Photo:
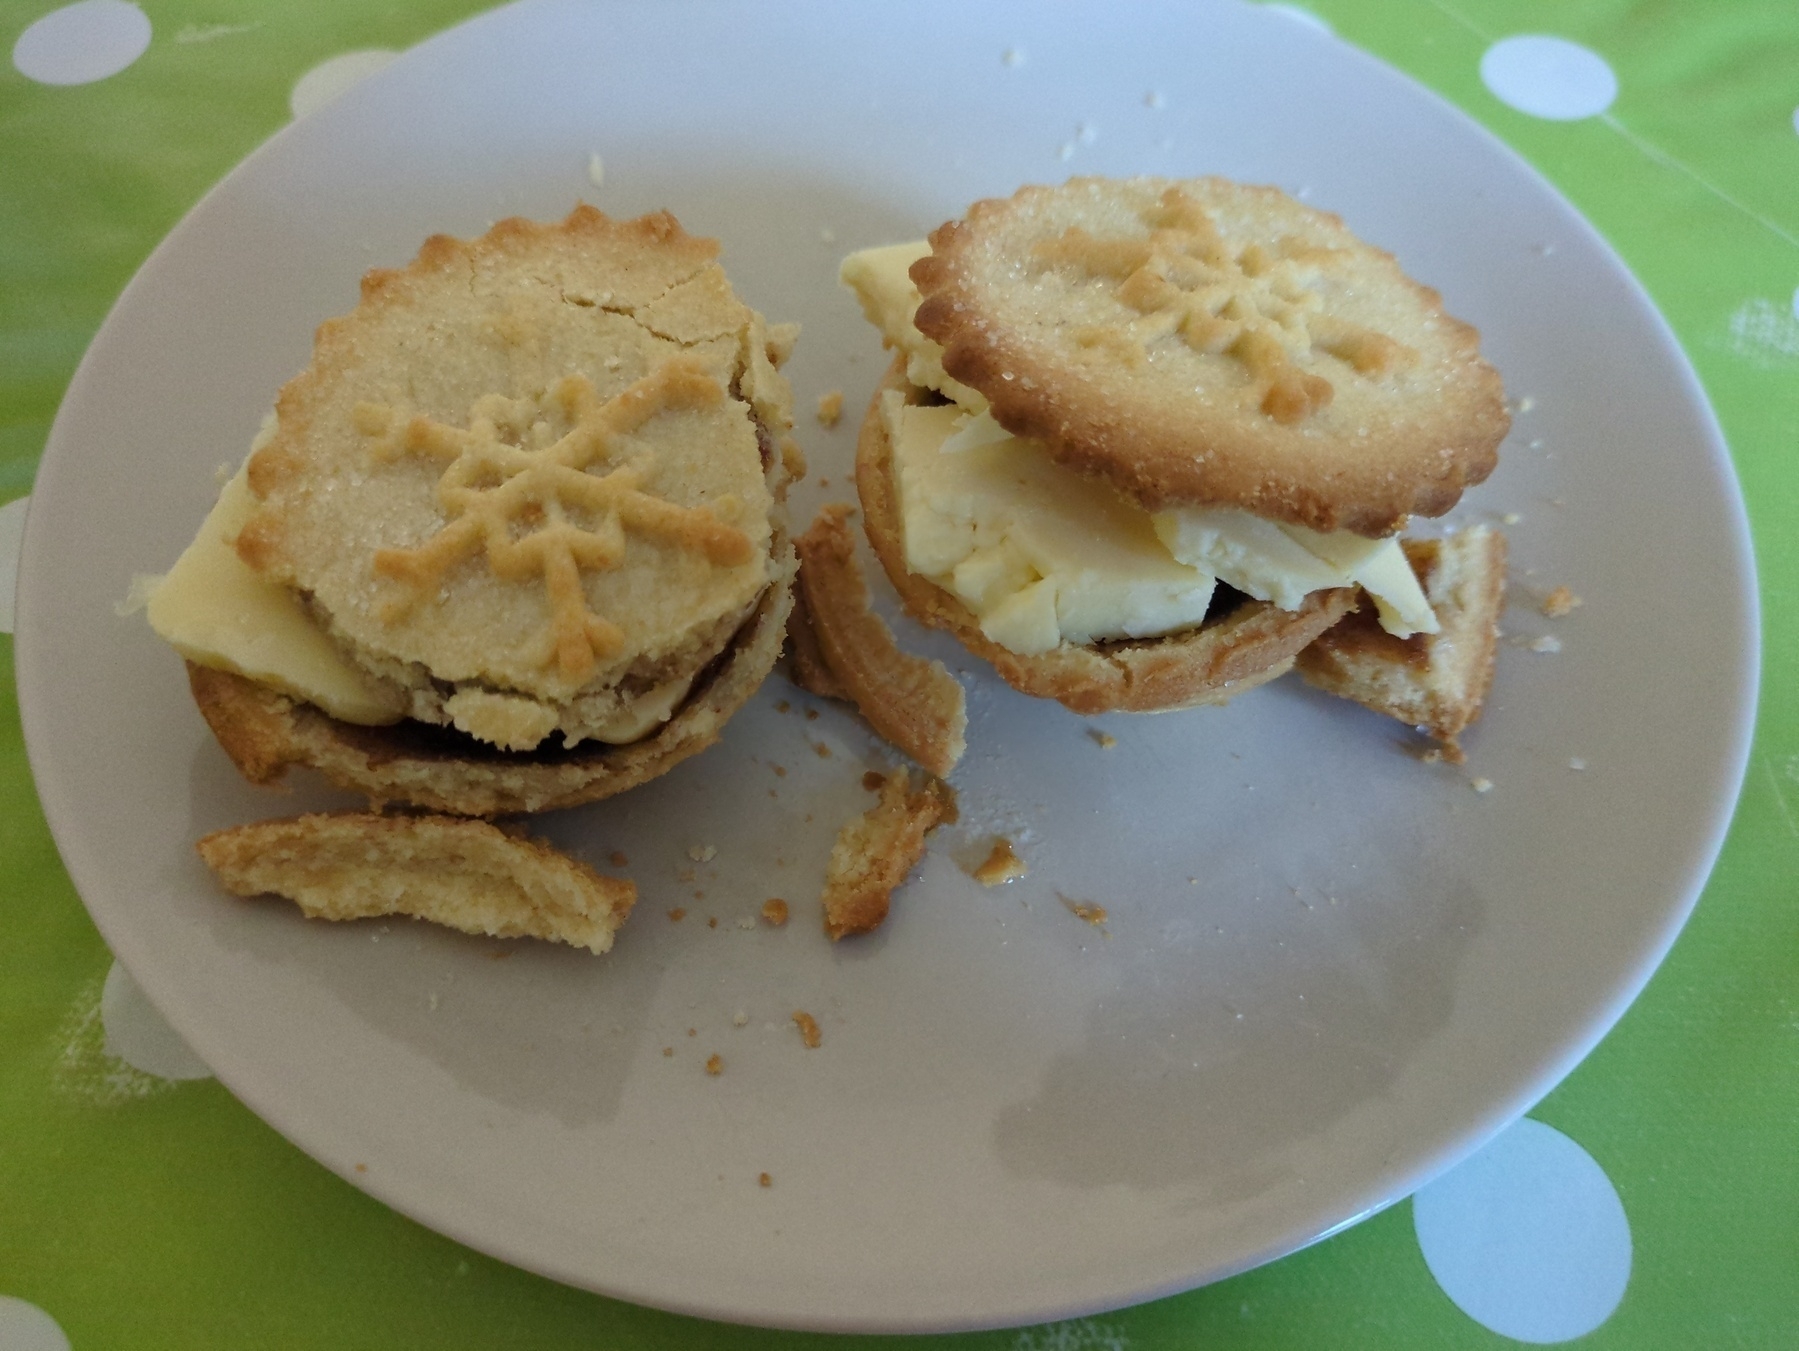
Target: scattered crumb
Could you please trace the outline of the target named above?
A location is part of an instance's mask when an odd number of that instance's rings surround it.
[[[724,1067],[724,1063],[720,1054],[714,1053],[705,1061],[705,1070],[708,1075],[715,1076],[721,1074]]]
[[[497,951],[490,954],[490,959],[496,961],[508,960],[513,954],[510,948],[505,950]]]
[[[815,721],[819,718],[819,713],[817,709],[807,709],[805,712],[805,717],[807,721]]]
[[[1491,791],[1495,785],[1490,779],[1483,777],[1476,777],[1470,781],[1470,787],[1477,793],[1486,793]]]
[[[686,1034],[690,1037],[697,1037],[697,1028],[693,1027],[689,1027]]]
[[[608,855],[608,863],[615,868],[623,868],[628,866],[628,857],[623,851],[615,850]]]
[[[746,1010],[738,1010],[733,1015],[732,1022],[735,1027],[743,1027],[747,1025],[749,1021],[749,1016]]]
[[[1551,618],[1561,618],[1566,616],[1582,603],[1581,599],[1570,590],[1566,585],[1555,588],[1544,597],[1540,607],[1543,614]]]
[[[836,426],[841,418],[843,406],[843,395],[841,390],[834,389],[818,397],[816,411],[817,420],[825,427],[832,428]]]
[[[663,1056],[672,1058],[674,1054],[674,1046],[665,1046],[662,1050]]]
[[[716,916],[708,917],[707,926],[711,929],[716,929],[718,926],[718,921]]]
[[[878,928],[888,913],[891,897],[925,853],[925,836],[941,822],[955,819],[954,791],[937,779],[927,777],[917,782],[907,770],[897,769],[882,781],[879,803],[842,825],[830,853],[822,898],[825,927],[832,941]]]
[[[368,1166],[364,1163],[360,1163],[355,1164],[355,1171],[360,1174],[368,1173]]]
[[[604,174],[603,158],[597,153],[591,153],[586,172],[592,185],[597,188],[603,186]]]
[[[886,781],[885,775],[879,771],[869,769],[862,777],[862,785],[865,791],[879,791]]]
[[[781,898],[771,898],[762,903],[761,914],[765,922],[774,927],[782,927],[788,922],[789,908],[787,902]]]
[[[677,880],[683,883],[691,883],[695,881],[697,875],[694,869],[689,867],[683,867],[676,870],[676,876]]]
[[[785,777],[787,772],[786,768],[782,765],[771,763],[770,767],[773,773],[778,777]]]
[[[1507,512],[1502,515],[1501,519],[1502,523],[1508,526],[1515,526],[1521,523],[1523,519],[1520,513],[1514,512]]]
[[[1587,769],[1587,762],[1581,758],[1575,757],[1568,760],[1567,766],[1570,770],[1581,771]]]
[[[1528,644],[1530,650],[1540,653],[1559,653],[1562,649],[1561,639],[1552,635],[1541,635]]]
[[[816,1048],[822,1043],[822,1034],[816,1021],[810,1013],[797,1009],[792,1015],[792,1020],[800,1032],[804,1045],[808,1048]]]
[[[686,915],[686,910],[682,907],[674,907],[667,912],[670,921],[678,923],[684,919]]]
[[[777,702],[776,707],[777,712],[784,714],[790,712],[792,706],[790,701],[784,699]]]
[[[1079,918],[1097,927],[1106,923],[1109,918],[1109,913],[1105,907],[1095,904],[1077,901],[1058,892],[1058,895],[1068,909]]]
[[[1465,763],[1467,756],[1457,742],[1450,741],[1441,743],[1415,753],[1420,761],[1427,764],[1445,763],[1458,766]]]
[[[822,742],[817,742],[812,744],[812,748],[815,754],[822,759],[827,759],[832,757],[832,752],[829,746]]]
[[[1522,414],[1526,414],[1532,411],[1536,404],[1534,397],[1526,395],[1519,398],[1517,405],[1517,411]]]
[[[711,845],[695,845],[689,847],[687,851],[688,857],[694,861],[702,863],[710,861],[716,857],[717,851],[716,847]]]
[[[1117,744],[1117,738],[1101,730],[1089,728],[1087,733],[1102,749],[1113,749]]]
[[[755,919],[750,916],[741,916],[737,922],[737,928],[744,930],[752,930],[755,926]]]
[[[984,886],[995,886],[1010,882],[1027,874],[1028,868],[1024,861],[1016,854],[1009,840],[1002,838],[995,841],[986,860],[972,870],[972,876]]]
[[[765,1171],[758,1174],[758,1185],[763,1188],[768,1188],[772,1186],[772,1180],[771,1175]]]

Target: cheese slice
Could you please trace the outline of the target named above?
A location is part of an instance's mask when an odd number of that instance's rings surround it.
[[[856,294],[866,318],[880,330],[888,345],[898,348],[907,358],[907,379],[916,386],[940,392],[971,412],[984,412],[987,402],[982,394],[948,376],[942,364],[943,348],[918,330],[912,320],[922,298],[907,273],[912,263],[930,253],[929,243],[923,240],[865,250],[849,255],[840,266],[840,280]]]
[[[908,568],[955,593],[977,615],[988,638],[1023,655],[1104,638],[1161,636],[1201,622],[1216,578],[1259,600],[1293,610],[1318,589],[1360,585],[1373,598],[1383,628],[1399,637],[1438,632],[1438,622],[1395,538],[1372,539],[1345,532],[1323,534],[1229,509],[1178,509],[1149,514],[1092,480],[1054,464],[1035,441],[1014,437],[994,420],[982,395],[949,377],[942,367],[943,350],[912,323],[921,298],[907,270],[931,249],[919,240],[850,254],[839,272],[887,343],[906,355],[908,381],[954,400],[949,406],[913,407],[890,391],[881,407],[894,453]]]
[[[235,552],[235,538],[258,506],[242,468],[226,485],[193,541],[168,573],[149,590],[145,613],[154,631],[195,664],[234,672],[316,706],[342,721],[363,725],[388,725],[402,720],[408,705],[406,691],[375,679],[347,660],[289,589],[267,579],[243,562]],[[554,731],[559,716],[554,708],[523,696],[467,688],[446,701],[445,708],[458,728],[504,749],[529,750]],[[692,676],[664,682],[636,696],[586,735],[611,745],[635,742],[669,720],[692,686]]]
[[[148,597],[146,613],[152,628],[184,656],[199,665],[231,671],[311,703],[343,721],[377,726],[401,720],[407,697],[398,687],[382,684],[350,663],[317,625],[293,593],[250,568],[235,553],[235,539],[258,505],[247,484],[247,466],[228,482],[194,540]]]
[[[893,449],[908,567],[958,596],[976,616],[987,638],[1021,655],[1049,651],[1064,642],[1080,645],[1103,639],[1151,637],[1195,626],[1203,620],[1214,586],[1213,575],[1175,561],[1158,540],[1148,515],[1120,496],[1053,462],[1031,443],[1008,435],[946,454],[942,446],[966,416],[956,405],[908,406],[896,390],[883,397],[882,412]]]

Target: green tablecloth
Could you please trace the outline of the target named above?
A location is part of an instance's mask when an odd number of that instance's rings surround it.
[[[1628,1348],[1799,1345],[1799,686],[1799,466],[1799,8],[1779,0],[1680,5],[1654,0],[1316,0],[1294,19],[1320,21],[1459,104],[1540,167],[1618,247],[1680,335],[1722,419],[1755,528],[1765,632],[1763,697],[1753,759],[1729,840],[1700,907],[1663,968],[1612,1036],[1531,1115],[1579,1143],[1621,1200],[1631,1239],[1629,1287],[1589,1343]],[[208,1078],[177,1080],[182,1055],[104,1027],[100,995],[112,961],[60,867],[30,784],[12,691],[10,638],[0,638],[0,919],[0,1348],[96,1347],[742,1347],[830,1341],[695,1322],[563,1288],[475,1254],[392,1213],[300,1155]],[[27,495],[57,402],[84,348],[135,267],[209,185],[310,101],[379,60],[345,53],[401,49],[483,7],[479,0],[259,5],[249,0],[90,0],[44,25],[46,0],[0,0],[0,37],[12,49],[0,86],[0,502]],[[1432,1276],[1407,1203],[1274,1265],[1190,1294],[1077,1323],[940,1340],[969,1347],[1476,1347],[1503,1344],[1503,1318]],[[55,43],[57,22],[95,22],[115,38],[78,51],[97,69],[72,70]],[[0,509],[0,612],[8,617],[19,507]],[[1534,33],[1569,40],[1508,73],[1500,40]]]

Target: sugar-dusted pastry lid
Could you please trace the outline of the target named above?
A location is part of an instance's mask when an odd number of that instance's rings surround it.
[[[265,575],[302,593],[340,648],[357,663],[429,700],[448,687],[509,692],[565,711],[630,681],[637,687],[685,677],[714,659],[769,581],[770,522],[787,477],[768,449],[791,425],[791,394],[769,357],[772,341],[761,319],[735,296],[716,260],[717,242],[687,235],[666,212],[620,222],[584,205],[554,225],[507,219],[473,241],[433,236],[408,266],[368,273],[356,309],[319,327],[312,364],[280,392],[274,437],[250,459],[249,482],[261,505],[239,536],[238,554]]]
[[[1390,254],[1359,241],[1336,216],[1304,206],[1274,188],[1241,186],[1221,179],[1082,179],[981,202],[931,235],[932,252],[910,270],[923,298],[915,325],[943,348],[947,373],[983,394],[1002,427],[1040,440],[1056,460],[1105,479],[1147,507],[1226,506],[1321,531],[1344,529],[1371,536],[1393,532],[1412,514],[1439,515],[1490,473],[1509,423],[1499,375],[1480,357],[1476,330],[1444,313],[1438,293],[1406,277]]]
[[[1298,652],[1356,605],[1353,587],[1316,592],[1296,611],[1252,599],[1195,629],[1161,638],[1060,646],[1041,655],[1019,655],[991,641],[981,632],[977,618],[953,594],[906,568],[891,443],[879,408],[883,391],[901,389],[912,403],[935,397],[908,384],[903,358],[896,358],[870,402],[858,439],[857,483],[868,540],[910,614],[920,621],[952,632],[964,645],[989,662],[1007,683],[1027,694],[1054,699],[1077,712],[1089,714],[1115,710],[1146,712],[1222,703],[1289,670]]]

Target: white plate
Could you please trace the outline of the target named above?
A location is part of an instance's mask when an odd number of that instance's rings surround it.
[[[818,1328],[927,1330],[1039,1320],[1150,1298],[1265,1262],[1399,1198],[1490,1136],[1562,1077],[1619,1016],[1675,936],[1718,848],[1745,760],[1756,670],[1752,571],[1742,506],[1717,429],[1677,344],[1613,254],[1547,185],[1467,120],[1352,48],[1281,15],[1234,5],[961,5],[524,4],[434,39],[256,153],[185,219],[125,292],[72,383],[37,480],[19,598],[19,676],[34,771],[64,858],[104,935],[160,1009],[243,1100],[313,1157],[412,1217],[513,1263],[624,1298],[724,1319]],[[261,792],[238,781],[190,705],[176,658],[115,607],[134,573],[168,566],[322,318],[350,307],[363,269],[405,260],[428,232],[474,233],[510,212],[553,218],[584,196],[625,215],[662,206],[725,242],[728,268],[752,304],[807,327],[793,370],[803,407],[832,387],[858,408],[885,361],[833,272],[845,249],[915,236],[978,197],[1073,173],[1203,172],[1278,183],[1344,215],[1479,326],[1521,409],[1498,474],[1464,503],[1462,518],[1517,511],[1513,557],[1524,589],[1568,583],[1586,604],[1556,625],[1518,606],[1512,636],[1560,635],[1557,656],[1508,646],[1466,770],[1417,763],[1390,723],[1286,681],[1221,710],[1090,722],[1009,692],[958,649],[905,630],[969,672],[972,751],[956,778],[968,820],[938,845],[877,936],[831,947],[813,908],[828,845],[877,749],[852,718],[772,682],[715,749],[640,792],[550,821],[553,836],[594,861],[624,849],[643,898],[611,957],[465,939],[412,924],[306,925],[286,906],[223,900],[190,849],[202,831],[333,800],[319,788]],[[990,831],[1019,837],[1032,873],[1007,891],[979,889],[955,862]],[[824,496],[843,495],[852,432],[802,420]],[[772,894],[794,903],[786,930],[739,927]],[[816,1014],[825,1044],[802,1049],[791,1010]],[[1073,916],[1061,896],[1106,906],[1103,931]]]

